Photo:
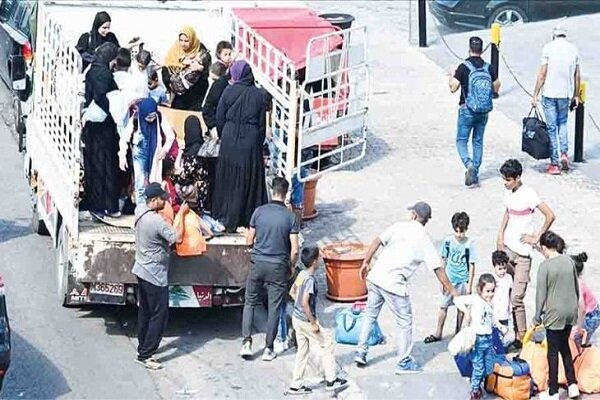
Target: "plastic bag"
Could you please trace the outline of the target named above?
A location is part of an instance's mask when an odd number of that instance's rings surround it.
[[[363,311],[356,307],[351,308],[353,309],[344,309],[337,313],[335,319],[336,323],[335,332],[335,339],[337,343],[354,345],[358,344],[361,327],[364,317]],[[371,329],[367,343],[371,346],[384,343],[385,338],[376,320]]]
[[[83,121],[95,122],[98,123],[102,122],[106,119],[107,115],[96,103],[92,100],[88,107],[84,111],[82,118]]]
[[[176,254],[179,256],[193,256],[202,255],[207,249],[206,242],[201,233],[199,217],[196,213],[190,210],[184,215],[180,210],[175,217],[174,224],[176,229],[183,224],[184,228],[183,241],[176,245]]]
[[[449,343],[448,348],[450,355],[454,356],[458,354],[467,353],[471,351],[474,345],[476,337],[474,330],[470,327],[465,327],[459,331]]]

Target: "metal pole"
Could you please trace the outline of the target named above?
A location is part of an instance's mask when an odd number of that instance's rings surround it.
[[[427,47],[427,41],[426,18],[426,0],[418,0],[418,6],[419,28],[419,47]]]
[[[576,110],[575,115],[575,131],[574,154],[574,162],[584,162],[583,156],[584,138],[584,131],[585,109],[584,105],[586,96],[586,82],[582,81],[580,85],[580,103]]]
[[[496,23],[493,23],[491,29],[491,64],[495,69],[499,78],[499,56],[500,34],[500,24]],[[493,94],[493,98],[498,98],[500,93],[495,92]]]

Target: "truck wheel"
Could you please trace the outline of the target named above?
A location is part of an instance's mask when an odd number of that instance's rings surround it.
[[[13,104],[14,118],[15,128],[17,133],[18,139],[18,151],[23,152],[25,148],[25,139],[26,127],[24,119],[22,113],[21,101],[17,96],[13,96]]]
[[[56,264],[58,299],[60,303],[63,307],[67,307],[68,285],[69,263],[67,230],[63,224],[59,231],[57,243]]]
[[[33,206],[32,215],[32,227],[33,231],[39,235],[44,236],[48,236],[49,232],[44,222],[39,215],[37,208],[37,202],[35,202]]]

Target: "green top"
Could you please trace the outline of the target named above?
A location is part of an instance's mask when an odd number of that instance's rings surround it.
[[[564,255],[560,255],[549,259],[540,264],[537,276],[536,311],[534,322],[539,323],[543,314],[543,321],[545,328],[553,330],[560,330],[564,329],[566,325],[576,325],[578,317],[579,286],[575,266],[570,256]]]

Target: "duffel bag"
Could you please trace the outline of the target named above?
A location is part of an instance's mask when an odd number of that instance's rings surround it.
[[[547,130],[547,125],[542,119],[536,107],[532,107],[527,117],[523,118],[522,133],[522,150],[535,159],[540,160],[550,158],[550,139]]]
[[[548,377],[549,371],[548,367],[547,354],[548,345],[545,336],[545,330],[543,326],[530,328],[526,333],[523,339],[523,345],[519,357],[527,362],[530,368],[531,375],[539,391],[545,391],[548,387]],[[561,386],[567,383],[563,365],[562,358],[559,353],[559,366],[558,381]],[[541,338],[534,341],[534,335]]]
[[[471,377],[472,373],[472,369],[471,352],[467,353],[460,353],[455,355],[454,358],[455,363],[459,372],[462,377]],[[498,329],[494,327],[493,329],[492,336],[494,350],[496,354],[497,362],[500,362],[505,359],[505,351],[502,340],[502,335]]]
[[[362,323],[364,320],[364,316],[362,308],[355,306],[350,309],[344,309],[338,312],[335,319],[336,323],[335,332],[335,338],[336,342],[341,344],[358,345],[359,337],[361,330]],[[384,342],[385,338],[377,321],[375,321],[371,329],[367,343],[370,346],[376,345]]]
[[[600,349],[594,346],[586,344],[578,348],[575,346],[571,345],[571,350],[574,354],[573,360],[576,377],[579,389],[581,392],[590,394],[595,393],[600,393]]]
[[[529,373],[529,368],[527,364],[524,360],[516,359],[509,361],[505,359],[502,363],[495,363],[493,373],[487,377],[485,387],[486,391],[493,393],[505,400],[528,400],[532,394],[532,390],[533,384],[532,379]]]

